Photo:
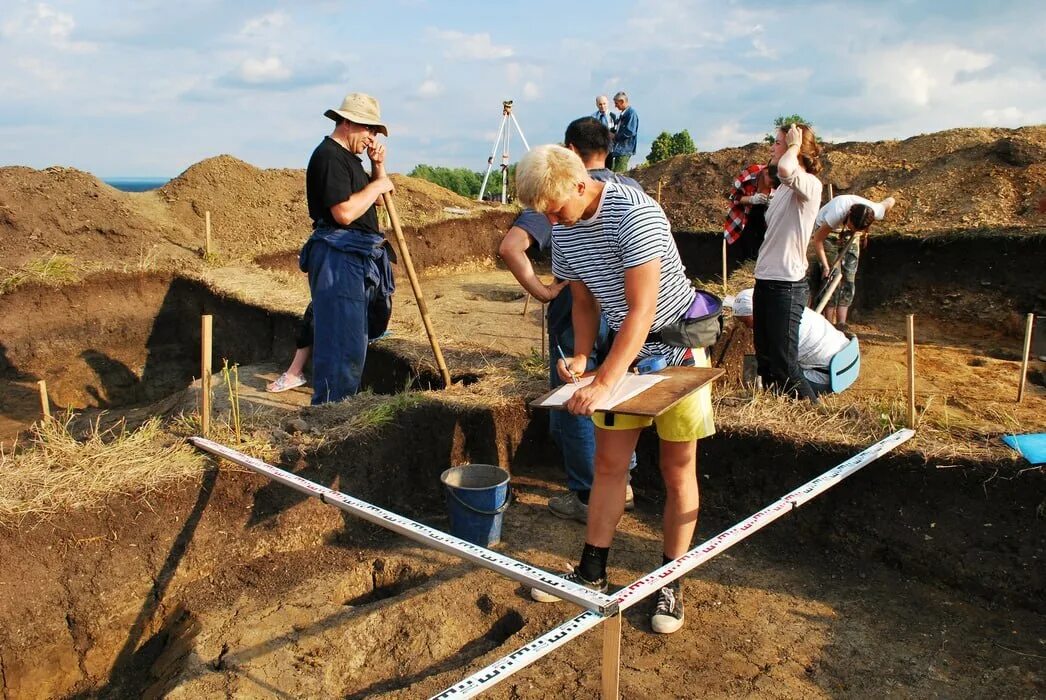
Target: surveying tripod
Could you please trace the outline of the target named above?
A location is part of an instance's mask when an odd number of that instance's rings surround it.
[[[503,101],[503,118],[488,161],[487,167],[477,200],[482,202],[490,174],[493,167],[493,163],[499,144],[503,142],[502,162],[500,167],[502,180],[501,201],[502,205],[507,202],[508,179],[511,128],[506,128],[510,119],[517,131],[526,150],[529,151],[529,145],[515,117],[512,113],[513,100]]]

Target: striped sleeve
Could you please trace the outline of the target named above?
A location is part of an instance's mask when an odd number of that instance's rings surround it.
[[[618,242],[620,246],[622,263],[625,268],[635,267],[662,257],[666,254],[670,237],[670,232],[667,220],[662,210],[651,200],[634,207],[623,216],[618,231]]]
[[[555,278],[562,280],[578,281],[580,278],[574,271],[569,262],[563,254],[562,243],[562,232],[558,231],[558,227],[553,227],[552,242],[552,271]]]

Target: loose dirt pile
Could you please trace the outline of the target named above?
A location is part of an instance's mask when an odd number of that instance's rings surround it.
[[[222,260],[246,259],[298,249],[310,229],[302,169],[260,169],[225,154],[195,164],[158,191],[127,193],[114,189],[88,173],[69,168],[52,167],[41,171],[23,167],[0,167],[0,255],[3,269],[16,270],[28,263],[55,255],[69,256],[80,269],[148,269],[178,266],[201,257],[204,245],[205,211],[211,211],[213,246]],[[394,174],[396,206],[405,227],[491,210],[492,206],[475,202],[426,181]]]
[[[1046,226],[1046,126],[1033,126],[1016,129],[957,129],[917,136],[902,141],[858,142],[825,145],[825,169],[820,176],[822,181],[833,186],[835,193],[854,193],[879,201],[887,196],[897,197],[898,205],[879,229],[915,233],[984,228],[1038,229]],[[767,161],[771,152],[766,144],[750,144],[743,147],[681,156],[632,172],[650,194],[657,193],[659,179],[662,184],[662,203],[677,231],[719,231],[728,206],[727,197],[733,178],[748,164]]]

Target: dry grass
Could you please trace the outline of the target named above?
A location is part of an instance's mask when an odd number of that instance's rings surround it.
[[[760,391],[752,394],[736,386],[724,385],[716,399],[716,422],[743,433],[768,432],[775,437],[800,445],[847,446],[860,449],[907,425],[907,400],[903,394],[874,396],[828,395],[817,405]],[[904,451],[917,451],[928,461],[954,460],[1018,462],[1016,455],[997,440],[1002,431],[986,428],[983,423],[958,425],[941,423],[929,410],[931,405],[925,405],[916,414],[917,435],[904,447]]]
[[[6,293],[26,283],[36,282],[52,286],[58,286],[79,281],[79,270],[71,257],[53,254],[48,257],[29,261],[25,263],[18,269],[8,272],[0,281],[0,294]]]
[[[28,448],[11,453],[0,452],[0,522],[11,523],[32,514],[49,514],[67,509],[96,506],[112,495],[144,494],[155,491],[168,483],[199,474],[205,467],[204,457],[166,432],[159,419],[153,418],[134,431],[93,429],[83,440],[77,440],[70,431],[68,419],[46,421],[33,426]]]

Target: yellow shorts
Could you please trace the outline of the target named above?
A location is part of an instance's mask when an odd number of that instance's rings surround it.
[[[592,419],[597,428],[609,430],[630,430],[644,428],[654,424],[661,439],[672,442],[686,442],[712,436],[715,432],[711,388],[709,384],[686,397],[664,413],[656,417],[642,416],[614,413],[613,425],[607,426],[605,422],[606,412],[597,412],[593,414]],[[711,367],[707,352],[703,349],[695,349],[693,353],[696,367]]]

